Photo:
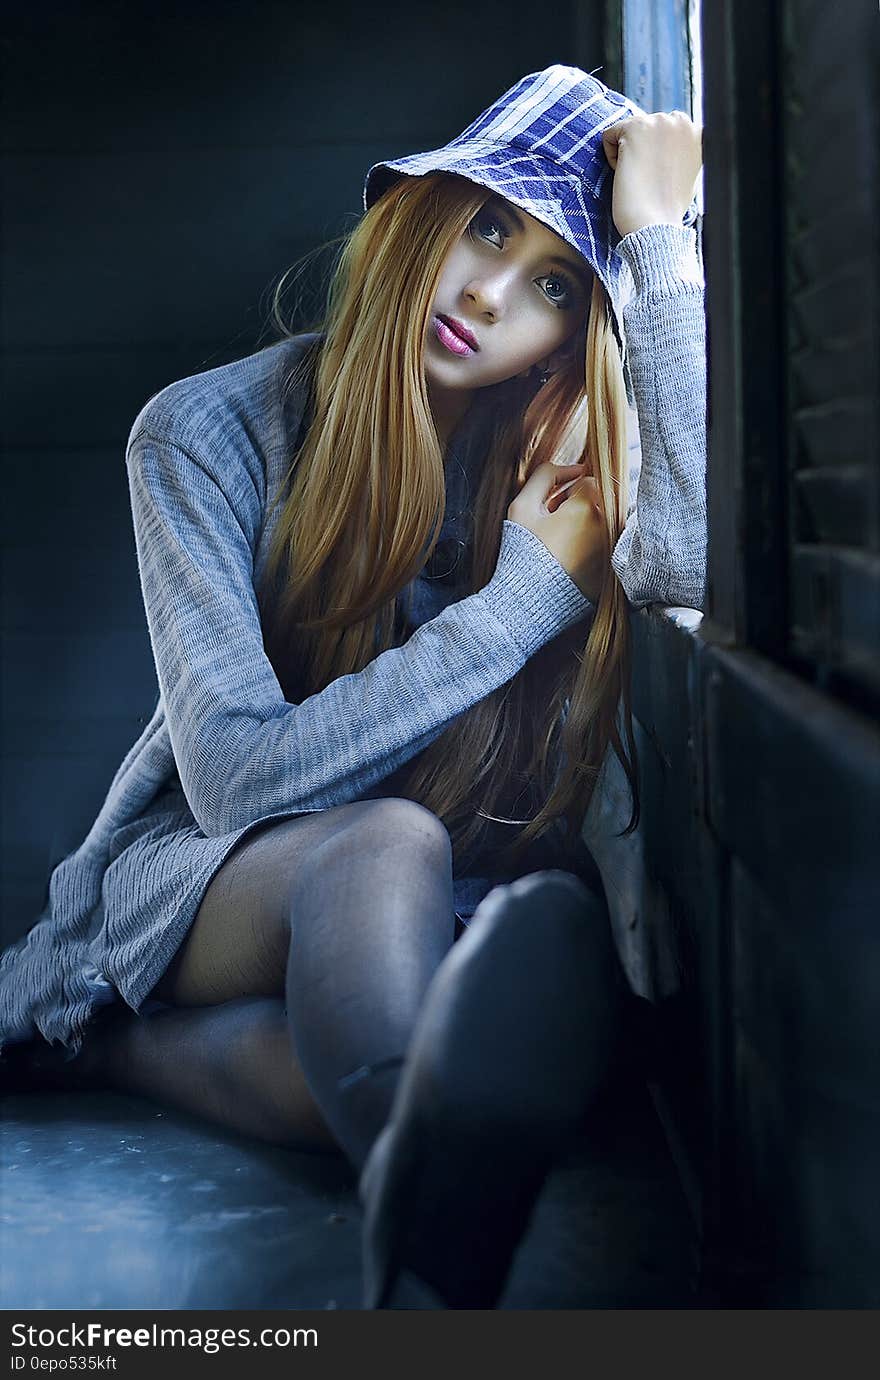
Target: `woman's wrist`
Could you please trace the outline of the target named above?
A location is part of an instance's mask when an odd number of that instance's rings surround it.
[[[659,223],[645,226],[628,234],[619,241],[616,251],[631,271],[636,294],[662,295],[681,292],[683,285],[697,291],[704,288],[704,275],[697,255],[696,236],[692,227]]]
[[[505,518],[498,561],[492,578],[480,593],[497,619],[508,628],[515,641],[528,657],[561,631],[586,617],[592,606],[556,558],[536,535],[520,524]]]

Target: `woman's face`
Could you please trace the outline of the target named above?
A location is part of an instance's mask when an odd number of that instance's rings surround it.
[[[584,259],[551,229],[499,196],[493,196],[475,216],[446,260],[437,289],[425,341],[425,372],[431,395],[468,392],[526,373],[534,364],[547,364],[586,320],[593,276]]]

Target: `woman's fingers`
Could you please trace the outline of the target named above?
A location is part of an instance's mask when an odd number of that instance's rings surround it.
[[[588,482],[592,494],[598,494],[598,485],[589,473],[590,466],[584,461],[575,464],[559,465],[550,461],[535,468],[508,509],[508,517],[514,520],[522,520],[522,516],[527,513],[538,514],[542,512],[555,513],[572,494],[580,481]]]
[[[588,466],[583,463],[572,465],[559,465],[549,461],[535,468],[520,490],[517,499],[524,498],[531,502],[544,502],[555,487],[587,472]]]
[[[540,539],[586,596],[594,602],[601,590],[607,561],[608,536],[601,508],[597,481],[587,472],[585,465],[561,467],[548,462],[535,470],[508,508],[507,515],[510,520],[524,526]]]
[[[564,502],[573,485],[577,483],[577,479],[568,481],[552,491],[548,496],[546,500],[546,505],[548,512],[555,512],[560,505]]]
[[[618,158],[618,146],[621,135],[621,124],[626,122],[619,122],[604,132],[602,138],[603,149],[612,170],[616,170]]]
[[[702,162],[703,131],[683,110],[669,112],[641,113],[619,122],[602,134],[603,150],[614,175],[612,199],[612,217],[621,237],[651,224],[680,224],[691,202]]]
[[[597,480],[590,475],[582,475],[568,481],[551,496],[555,505],[551,512],[563,502],[572,502],[577,507],[594,510],[600,517],[602,515],[601,498]],[[548,500],[548,509],[551,501]]]

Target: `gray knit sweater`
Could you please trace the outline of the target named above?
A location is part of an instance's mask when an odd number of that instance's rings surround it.
[[[436,738],[453,718],[513,677],[541,646],[590,612],[589,603],[540,540],[520,524],[505,520],[496,571],[485,587],[414,623],[408,640],[296,705],[286,701],[264,649],[255,593],[278,510],[266,521],[267,502],[282,481],[305,400],[302,394],[285,402],[281,385],[305,339],[298,338],[169,386],[148,402],[133,424],[126,455],[139,572],[159,688],[156,712],[117,770],[98,815],[81,846],[53,870],[46,907],[29,933],[0,957],[0,1043],[40,1033],[77,1049],[85,1023],[100,1004],[121,997],[137,1010],[181,944],[211,877],[238,841],[257,824],[380,794],[382,781]],[[642,458],[632,511],[611,559],[634,605],[658,601],[702,607],[705,563],[705,328],[702,275],[693,230],[653,225],[622,239],[618,250],[632,272],[633,292],[624,315]]]

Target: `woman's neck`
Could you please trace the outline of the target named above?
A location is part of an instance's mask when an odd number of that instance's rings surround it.
[[[476,394],[476,390],[438,393],[428,385],[428,397],[441,448],[445,453],[450,439],[464,418]]]

